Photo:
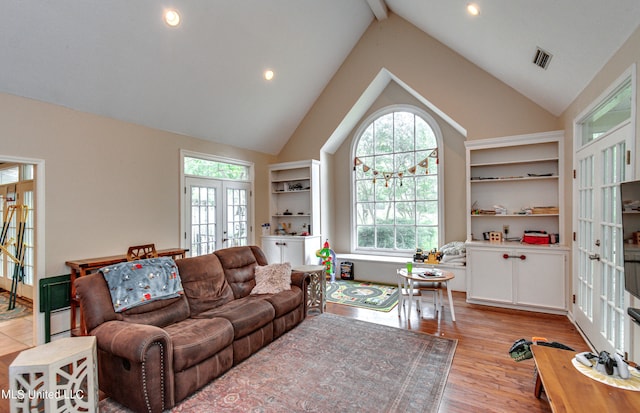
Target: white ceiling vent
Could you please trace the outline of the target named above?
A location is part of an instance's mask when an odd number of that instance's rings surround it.
[[[552,57],[552,55],[539,47],[537,47],[535,55],[533,61],[534,64],[544,69],[547,69],[550,61]]]

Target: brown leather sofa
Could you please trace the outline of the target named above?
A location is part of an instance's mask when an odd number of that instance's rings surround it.
[[[305,319],[309,276],[299,272],[292,271],[291,289],[275,294],[249,295],[255,284],[254,270],[257,265],[267,265],[266,258],[258,246],[224,248],[208,255],[176,260],[184,292],[180,297],[153,302],[118,313],[114,311],[108,286],[102,274],[98,273],[79,278],[74,282],[89,334],[97,337],[99,386],[105,394],[136,412],[160,412],[173,406],[295,326]]]

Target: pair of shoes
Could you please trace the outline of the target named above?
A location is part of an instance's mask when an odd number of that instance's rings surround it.
[[[521,361],[532,358],[533,356],[531,351],[530,346],[533,343],[522,338],[513,343],[513,344],[509,350],[509,356],[516,361]]]

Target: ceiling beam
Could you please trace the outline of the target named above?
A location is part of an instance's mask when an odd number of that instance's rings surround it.
[[[374,14],[377,20],[379,21],[387,19],[388,15],[388,9],[385,0],[366,0],[370,8]]]

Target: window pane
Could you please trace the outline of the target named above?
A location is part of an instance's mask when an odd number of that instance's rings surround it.
[[[415,202],[396,202],[396,209],[395,213],[396,217],[396,224],[403,225],[401,224],[410,225],[415,225]]]
[[[414,200],[415,198],[415,178],[411,176],[409,177],[403,177],[401,181],[398,177],[395,182],[395,198],[397,201]]]
[[[394,115],[394,130],[395,152],[405,152],[414,150],[414,116],[412,113],[404,112],[396,112]]]
[[[393,211],[393,203],[389,202],[376,202],[376,207],[375,224],[378,225],[384,225],[384,224],[388,225],[393,224],[394,220]]]
[[[384,202],[393,200],[394,192],[394,185],[387,185],[385,179],[382,177],[377,180],[375,187],[375,200],[378,201]]]
[[[374,200],[374,185],[372,180],[361,180],[356,182],[356,194],[358,202],[370,202]]]
[[[434,248],[438,248],[438,232],[437,227],[417,227],[417,246],[425,250],[431,250]]]
[[[220,179],[249,180],[249,167],[247,166],[196,158],[188,157],[184,157],[184,173],[188,175],[200,176]]]
[[[396,228],[396,244],[397,248],[402,249],[414,249],[416,244],[416,228],[412,226],[400,226]]]
[[[632,97],[631,78],[624,82],[618,90],[614,92],[612,96],[607,99],[596,108],[582,123],[582,146],[599,137],[631,117],[631,105]]]
[[[393,152],[393,114],[388,114],[379,118],[374,121],[374,128],[375,154],[385,154]]]
[[[437,183],[438,183],[437,176],[423,176],[415,178],[416,184],[416,199],[431,200],[436,200],[438,196],[438,192]]]
[[[359,158],[362,163],[363,164],[356,167],[356,171],[355,178],[359,180],[362,179],[366,179],[371,180],[373,172],[370,170],[365,171],[365,167],[370,168],[374,167],[374,156],[363,156]]]
[[[425,120],[417,116],[416,117],[416,150],[422,150],[430,148],[437,148],[437,142],[435,134],[433,130]]]
[[[417,225],[438,225],[437,201],[420,201],[416,202],[417,216]]]
[[[389,226],[376,226],[376,248],[389,249],[394,248],[394,237],[393,233],[394,233],[393,227]]]
[[[358,227],[357,232],[357,243],[358,247],[367,248],[371,248],[375,247],[375,227],[371,226],[361,226],[363,227]]]
[[[362,134],[359,140],[358,145],[356,149],[356,156],[361,157],[372,154],[373,152],[373,131],[374,127],[371,123],[365,130]]]
[[[374,219],[375,203],[358,203],[357,206],[356,225],[374,225]]]
[[[0,184],[2,184],[15,183],[19,181],[19,168],[20,167],[17,166],[8,168],[2,169],[0,169]]]

